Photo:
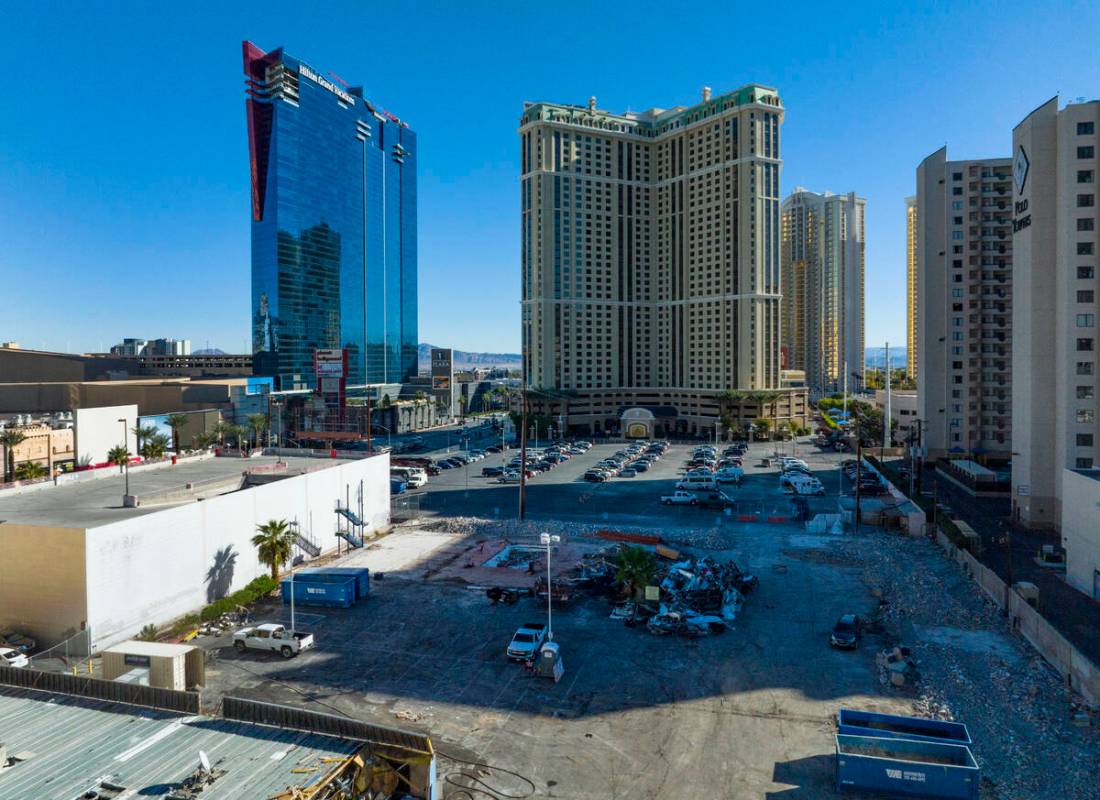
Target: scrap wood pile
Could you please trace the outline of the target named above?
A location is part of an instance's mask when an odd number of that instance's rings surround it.
[[[632,601],[619,606],[611,613],[611,618],[623,620],[627,626],[644,625],[654,635],[676,634],[692,637],[724,632],[739,612],[744,602],[744,596],[757,585],[759,579],[741,570],[733,561],[719,562],[709,557],[676,561],[660,567],[654,577],[660,596],[658,601]]]

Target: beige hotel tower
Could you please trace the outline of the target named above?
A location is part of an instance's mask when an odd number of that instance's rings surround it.
[[[712,435],[723,417],[741,427],[761,415],[780,425],[791,419],[806,424],[805,390],[787,388],[780,370],[780,134],[784,110],[776,89],[749,85],[714,97],[706,88],[698,105],[615,114],[597,108],[595,97],[583,106],[528,102],[520,120],[521,168],[522,341],[525,383],[534,390],[532,408],[552,416],[556,425],[587,433],[620,432],[629,436]]]

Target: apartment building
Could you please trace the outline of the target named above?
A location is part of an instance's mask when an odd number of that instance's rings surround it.
[[[916,353],[919,417],[924,421],[924,442],[930,456],[950,454],[1010,454],[1012,445],[1013,313],[1013,263],[1011,158],[949,161],[944,147],[927,157],[918,167],[915,216],[917,321]]]
[[[917,248],[917,199],[915,195],[905,198],[906,210],[906,277],[907,281],[906,304],[906,314],[907,374],[910,379],[916,381],[918,373],[918,360],[919,340],[917,322],[918,293]]]
[[[1013,379],[1013,500],[1016,517],[1031,527],[1061,527],[1064,470],[1088,470],[1097,467],[1097,409],[1096,388],[1097,328],[1097,229],[1098,225],[1097,154],[1100,149],[1100,101],[1072,103],[1059,110],[1056,96],[1030,113],[1013,131],[1013,248],[1015,267]]]
[[[709,434],[732,414],[741,424],[761,415],[805,424],[805,391],[783,390],[780,369],[780,132],[784,110],[776,89],[751,84],[715,97],[705,88],[701,102],[692,106],[615,114],[597,108],[595,97],[585,106],[527,102],[520,120],[521,164],[522,341],[525,383],[539,389],[535,406],[574,429],[594,432],[632,432],[636,435]]]
[[[820,395],[842,390],[846,372],[862,378],[864,344],[865,200],[852,193],[837,195],[830,192],[815,193],[798,186],[782,203],[781,242],[781,339],[785,368],[805,371],[807,385],[813,394]]]

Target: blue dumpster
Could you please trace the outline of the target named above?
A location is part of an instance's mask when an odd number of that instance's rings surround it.
[[[287,606],[290,602],[290,594],[293,587],[295,605],[348,608],[355,604],[357,592],[356,580],[352,575],[341,579],[336,575],[332,581],[317,581],[299,580],[296,574],[294,581],[285,578],[281,583],[282,603]]]
[[[301,581],[325,583],[342,583],[350,578],[355,579],[355,600],[365,599],[369,595],[370,585],[370,573],[368,568],[342,567],[320,567],[303,569],[295,573],[295,582]]]
[[[905,796],[959,800],[979,800],[980,770],[968,746],[928,741],[838,734],[836,738],[836,782],[838,791],[857,790],[885,793],[890,796]]]
[[[961,723],[886,714],[850,709],[841,708],[838,713],[838,730],[841,734],[876,737],[912,739],[970,746],[972,742],[967,727]]]

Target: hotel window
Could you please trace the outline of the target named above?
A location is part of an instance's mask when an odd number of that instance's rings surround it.
[[[1076,362],[1076,375],[1093,375],[1093,362]]]
[[[1081,469],[1091,469],[1093,466],[1093,459],[1089,457],[1077,457],[1076,460],[1076,468]]]
[[[1083,447],[1093,447],[1093,434],[1086,434],[1078,433],[1076,436],[1076,445]]]
[[[1094,387],[1090,386],[1076,386],[1076,395],[1077,399],[1094,399]]]
[[[1078,208],[1094,207],[1094,196],[1091,194],[1078,194],[1076,200]]]
[[[1095,315],[1091,313],[1076,314],[1076,326],[1079,328],[1090,328],[1095,326]]]
[[[1094,158],[1095,154],[1094,146],[1081,146],[1077,147],[1077,158],[1082,159],[1089,159]]]
[[[1093,338],[1077,338],[1076,343],[1076,350],[1080,352],[1093,351]]]
[[[1077,183],[1094,183],[1094,174],[1092,170],[1077,170]]]
[[[1081,423],[1092,423],[1094,420],[1094,412],[1090,409],[1076,409],[1076,422]]]
[[[1089,242],[1079,242],[1077,245],[1077,255],[1093,255],[1093,243]]]
[[[1094,302],[1094,290],[1077,290],[1076,295],[1076,301],[1079,303],[1090,303]]]
[[[1094,220],[1091,218],[1081,218],[1076,221],[1078,231],[1094,231]]]
[[[1090,279],[1094,277],[1094,268],[1090,266],[1079,266],[1077,269],[1077,279]]]
[[[1090,121],[1088,122],[1078,122],[1076,128],[1078,135],[1091,135],[1095,132],[1094,123]]]

